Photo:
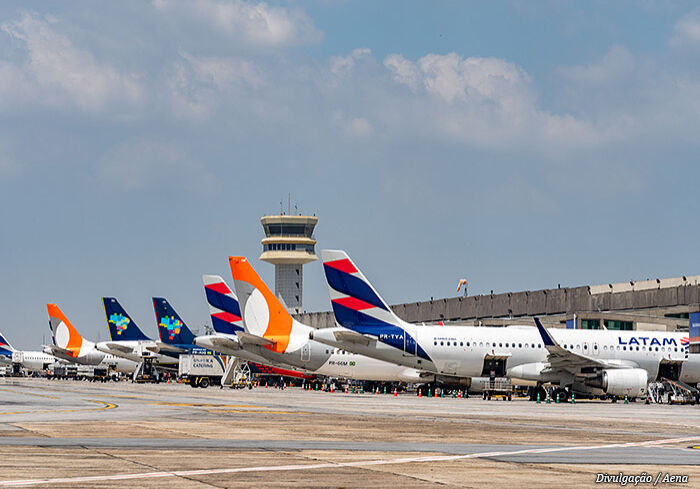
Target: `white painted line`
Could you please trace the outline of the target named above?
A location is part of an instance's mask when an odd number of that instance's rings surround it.
[[[700,440],[700,436],[691,437],[600,445],[582,446],[571,446],[529,449],[511,451],[485,452],[462,455],[437,455],[433,456],[367,460],[350,462],[335,462],[301,465],[266,466],[172,471],[135,473],[42,479],[32,479],[0,481],[0,487],[22,487],[46,484],[77,484],[85,482],[127,480],[172,477],[188,477],[202,475],[208,475],[251,472],[270,472],[293,471],[348,467],[355,467],[411,463],[434,462],[526,454],[534,454],[584,450],[590,450],[614,448],[651,446]]]

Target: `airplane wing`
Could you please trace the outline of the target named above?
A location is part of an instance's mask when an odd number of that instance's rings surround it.
[[[113,350],[118,351],[125,354],[132,353],[134,349],[133,348],[119,343],[113,342],[109,342],[105,345],[111,350]]]
[[[266,346],[274,345],[275,343],[274,341],[255,335],[241,331],[236,331],[236,335],[242,343],[255,344],[255,345]]]
[[[574,375],[580,375],[583,368],[608,369],[633,368],[634,366],[619,362],[614,362],[598,359],[570,351],[561,347],[542,324],[536,316],[534,320],[543,342],[549,354],[547,360],[550,366],[544,371],[565,371]]]

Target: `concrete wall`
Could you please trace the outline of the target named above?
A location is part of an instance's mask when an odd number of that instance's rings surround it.
[[[603,292],[592,294],[589,287],[564,288],[439,299],[430,301],[409,303],[392,306],[397,315],[408,322],[417,323],[430,323],[442,320],[477,320],[491,318],[530,316],[537,315],[541,316],[580,313],[590,311],[632,311],[662,307],[687,306],[700,303],[700,285],[681,285],[674,287],[616,292]],[[331,312],[301,314],[294,316],[301,322],[317,328],[335,326],[335,321]]]

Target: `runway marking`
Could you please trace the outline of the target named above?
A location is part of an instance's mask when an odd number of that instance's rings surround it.
[[[206,409],[207,412],[214,413],[244,413],[267,414],[311,414],[310,412],[296,411],[288,411],[266,410],[266,408],[259,409]]]
[[[30,396],[34,396],[53,399],[59,399],[57,398],[58,397],[41,394],[32,393],[24,392],[20,390],[10,389],[4,388],[0,388],[0,390],[17,394]]]
[[[173,407],[196,407],[215,408],[219,407],[224,408],[250,408],[265,409],[265,407],[252,405],[238,404],[226,404],[204,403],[189,403],[163,402],[152,402],[148,404],[157,405]]]
[[[0,415],[25,414],[33,414],[56,413],[82,412],[89,411],[95,411],[113,409],[119,405],[103,401],[88,399],[82,399],[85,401],[102,404],[104,405],[99,407],[93,408],[78,408],[58,410],[49,410],[27,411],[1,412],[0,411]]]
[[[679,443],[699,440],[700,436],[693,437],[600,445],[555,447],[509,451],[475,453],[463,455],[437,455],[433,456],[367,460],[350,462],[331,462],[301,465],[264,466],[176,471],[168,471],[87,476],[56,478],[11,480],[0,481],[0,487],[22,487],[46,484],[76,484],[85,482],[125,480],[173,477],[188,477],[206,475],[255,472],[279,472],[351,467],[357,467],[432,462],[438,462],[528,454],[535,454],[582,450],[591,450],[613,448],[652,446],[670,443]]]

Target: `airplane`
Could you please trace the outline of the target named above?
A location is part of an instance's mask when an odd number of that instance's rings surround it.
[[[199,346],[194,343],[195,336],[179,315],[172,307],[165,298],[159,297],[153,297],[154,308],[160,340],[158,344],[161,350],[179,354],[200,354],[209,355],[213,354],[212,350]]]
[[[19,364],[24,368],[30,371],[45,371],[48,366],[59,361],[53,356],[40,351],[29,351],[17,350],[5,339],[4,335],[0,331],[0,362],[8,365],[15,364]]]
[[[128,373],[133,373],[137,366],[137,362],[97,350],[94,343],[83,338],[56,304],[47,304],[50,326],[52,331],[54,345],[45,346],[44,352],[63,360],[83,365],[92,365],[106,367],[115,367],[119,372]]]
[[[321,375],[371,381],[431,382],[434,376],[409,367],[402,366],[351,353],[342,348],[332,348],[309,339],[313,328],[303,324],[294,319],[269,289],[244,257],[228,257],[236,291],[243,315],[246,332],[237,334],[241,343],[244,348],[273,362],[285,364]]]
[[[250,362],[250,369],[256,373],[273,374],[283,376],[308,379],[314,377],[305,373],[287,369],[284,365],[273,364],[265,358],[248,351],[243,347],[237,333],[241,333],[243,338],[245,332],[238,301],[234,293],[222,277],[215,275],[203,275],[205,294],[209,308],[211,321],[215,331],[215,335],[203,335],[195,337],[193,341],[198,346],[212,350],[224,355],[232,355],[242,360]]]
[[[110,335],[110,341],[97,342],[96,348],[100,351],[137,362],[140,362],[146,358],[150,358],[155,365],[173,365],[178,363],[178,354],[169,350],[160,354],[161,348],[157,342],[146,336],[121,305],[116,298],[109,297],[102,298],[107,323]]]
[[[442,381],[485,376],[494,371],[496,375],[536,385],[535,393],[546,396],[542,384],[558,385],[554,397],[565,401],[572,392],[597,395],[640,397],[645,394],[648,383],[660,377],[691,383],[700,382],[700,358],[688,360],[688,333],[596,330],[545,329],[537,319],[537,326],[481,327],[409,324],[398,317],[381,297],[347,254],[340,250],[323,250],[321,254],[333,309],[339,327],[313,330],[311,336],[314,340],[382,360],[432,372]]]

